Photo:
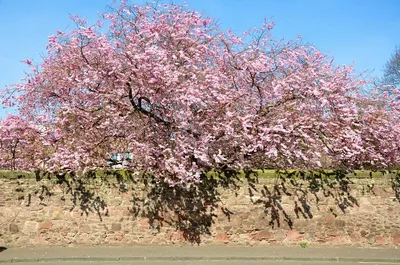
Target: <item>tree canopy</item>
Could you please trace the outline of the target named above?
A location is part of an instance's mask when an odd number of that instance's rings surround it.
[[[383,71],[384,71],[384,75],[381,81],[381,84],[387,86],[386,90],[390,90],[391,88],[398,87],[400,84],[400,47],[396,47],[395,51],[391,56],[385,65]]]
[[[68,32],[57,31],[49,40],[43,62],[37,66],[26,60],[31,69],[25,81],[11,86],[3,96],[3,104],[16,104],[20,114],[2,121],[0,138],[2,151],[0,167],[30,169],[41,167],[50,171],[76,171],[108,166],[107,159],[114,153],[131,153],[133,158],[127,168],[150,173],[172,184],[199,181],[202,173],[217,168],[239,169],[243,168],[344,169],[372,168],[386,169],[400,164],[400,131],[398,91],[391,95],[376,93],[365,95],[360,92],[366,81],[361,77],[355,75],[351,67],[335,66],[333,60],[313,47],[302,44],[300,39],[292,41],[276,41],[272,35],[274,24],[267,21],[258,28],[240,35],[230,31],[222,31],[212,19],[183,6],[170,4],[137,6],[124,3],[103,16],[103,20],[92,26],[80,17],[72,17],[78,28]]]

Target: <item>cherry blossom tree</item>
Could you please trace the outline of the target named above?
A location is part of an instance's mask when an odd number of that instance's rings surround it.
[[[0,120],[0,168],[13,170],[18,169],[36,169],[41,161],[41,155],[39,152],[43,151],[43,147],[41,147],[38,141],[41,134],[39,128],[35,125],[30,124],[16,115],[8,115],[5,120]]]
[[[199,181],[203,173],[213,169],[266,168],[321,169],[385,168],[399,164],[399,106],[389,97],[364,96],[359,91],[366,83],[361,77],[354,75],[351,67],[335,66],[332,59],[310,46],[302,45],[300,40],[286,42],[275,40],[271,34],[274,24],[266,22],[258,29],[238,35],[230,31],[221,31],[212,19],[178,5],[155,5],[134,6],[122,2],[120,6],[103,17],[109,26],[107,32],[101,22],[91,26],[83,18],[73,17],[78,29],[68,32],[58,32],[49,38],[47,53],[40,65],[32,65],[31,61],[25,61],[33,69],[25,81],[12,87],[6,98],[18,106],[21,119],[40,126],[45,152],[29,149],[31,153],[38,152],[46,158],[46,170],[83,170],[107,166],[107,160],[111,154],[129,152],[134,156],[128,167],[133,170],[149,172],[173,184]]]

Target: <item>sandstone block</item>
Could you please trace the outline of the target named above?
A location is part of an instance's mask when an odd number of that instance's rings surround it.
[[[39,227],[39,223],[35,221],[26,221],[24,224],[22,231],[23,233],[27,234],[31,233],[35,233],[37,232]]]
[[[381,245],[385,244],[386,242],[386,238],[382,236],[376,236],[375,240],[376,244]]]
[[[230,241],[229,236],[225,233],[220,233],[215,236],[216,241],[221,242],[228,243]]]
[[[268,230],[262,230],[251,236],[251,238],[257,241],[268,240],[270,240],[274,238],[274,234],[270,231]]]
[[[80,231],[84,233],[90,233],[91,231],[91,227],[88,225],[84,225],[80,227]]]
[[[395,245],[400,245],[400,234],[394,234],[392,237],[392,243],[397,244]]]
[[[346,223],[344,220],[335,220],[334,223],[335,227],[339,229],[343,229],[345,227]]]
[[[41,230],[45,230],[50,229],[53,225],[52,221],[50,220],[46,220],[40,224],[39,229]]]
[[[114,231],[121,231],[122,227],[121,223],[113,223],[111,226],[111,230]]]
[[[139,223],[140,227],[145,228],[150,228],[150,226],[149,219],[145,218],[143,219],[141,219]]]
[[[298,241],[303,240],[303,235],[297,231],[295,230],[290,230],[287,235],[286,238],[287,241],[297,242]]]
[[[13,223],[9,225],[9,231],[12,233],[18,233],[19,231],[18,225]]]

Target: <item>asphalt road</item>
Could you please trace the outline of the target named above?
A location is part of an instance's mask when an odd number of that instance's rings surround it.
[[[91,264],[110,265],[114,264],[127,265],[170,265],[174,264],[181,265],[243,265],[247,264],[254,265],[269,264],[284,265],[371,265],[389,265],[400,264],[400,248],[364,248],[342,247],[320,247],[312,246],[308,248],[302,248],[294,246],[255,246],[251,247],[241,246],[137,246],[121,246],[117,247],[97,246],[93,247],[87,246],[72,246],[70,247],[39,247],[17,248],[3,248],[0,252],[0,264],[11,265],[87,265]]]

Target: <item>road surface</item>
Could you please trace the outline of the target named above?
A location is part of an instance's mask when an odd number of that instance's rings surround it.
[[[389,265],[400,264],[400,263],[376,262],[351,262],[329,261],[274,261],[270,260],[252,261],[234,261],[229,261],[104,261],[106,262],[98,261],[57,261],[45,262],[41,261],[37,262],[20,262],[0,263],[6,265],[49,265],[92,265],[96,264],[103,265]]]
[[[323,247],[312,246],[305,248],[297,246],[255,246],[251,247],[243,246],[146,246],[125,246],[115,247],[97,246],[93,247],[87,246],[71,246],[69,247],[43,247],[9,248],[3,247],[0,253],[0,264],[9,265],[87,265],[91,264],[110,265],[116,264],[125,265],[176,265],[243,265],[247,264],[252,265],[270,264],[283,265],[388,265],[400,264],[400,251],[397,247],[387,248]]]

